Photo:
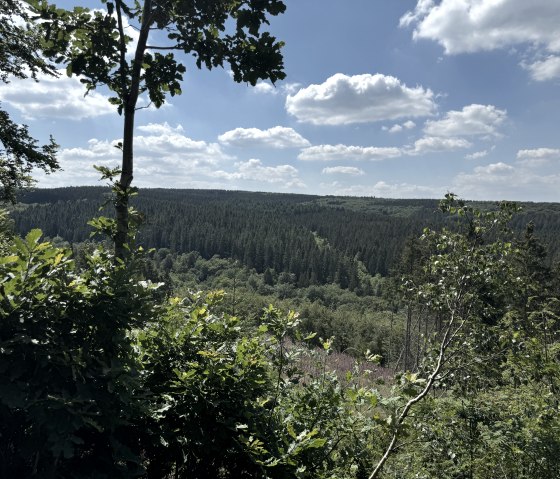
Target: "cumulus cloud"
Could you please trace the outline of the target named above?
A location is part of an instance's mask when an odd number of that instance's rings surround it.
[[[390,127],[384,126],[382,128],[383,131],[387,131],[390,133],[397,133],[402,131],[405,129],[411,129],[415,127],[416,125],[417,124],[410,120],[407,121],[401,124],[394,124],[394,125]]]
[[[472,0],[442,0],[437,3],[432,0],[419,0],[415,9],[406,13],[400,20],[400,26],[414,25],[413,38],[433,40],[441,44],[447,54],[469,53],[499,49],[519,45],[536,46],[538,51],[553,53],[560,52],[560,5],[557,1],[545,0]],[[548,60],[533,63],[529,68],[534,79],[545,80],[556,77],[560,74],[555,56]]]
[[[371,196],[387,198],[437,198],[442,197],[446,190],[442,188],[404,183],[390,183],[383,181],[379,181],[373,185],[355,185],[344,187],[336,182],[329,185],[321,185],[332,192],[331,194],[346,196]]]
[[[304,161],[378,161],[386,159],[398,157],[402,154],[400,149],[395,147],[371,147],[351,146],[340,144],[335,145],[323,145],[313,146],[305,149],[298,155],[298,159]]]
[[[170,126],[167,122],[162,123],[150,123],[146,125],[142,125],[137,127],[136,129],[141,132],[146,133],[153,135],[172,135],[181,134],[184,130],[182,125],[178,125],[174,128]]]
[[[549,56],[543,60],[538,60],[531,64],[522,63],[522,66],[529,71],[533,79],[537,81],[544,81],[551,80],[555,78],[560,78],[560,56]]]
[[[529,2],[525,0],[443,0],[437,4],[432,1],[420,0],[414,12],[407,12],[400,20],[401,27],[415,24],[414,38],[435,40],[443,46],[446,53],[451,54],[497,49],[525,43],[535,43],[544,45],[549,51],[560,51],[560,6],[557,2],[549,0],[533,0]]]
[[[193,140],[184,135],[181,125],[174,127],[164,124],[149,124],[136,128],[140,133],[135,136],[135,184],[143,186],[160,186],[185,187],[192,184],[192,175],[209,176],[218,164],[231,161],[233,157],[225,154],[219,144]],[[86,147],[63,148],[58,156],[63,171],[46,177],[39,175],[41,186],[53,186],[95,184],[100,176],[91,166],[95,165],[114,167],[120,165],[121,151],[116,147],[122,139],[106,140],[93,138],[89,140]]]
[[[469,160],[474,160],[486,157],[488,154],[488,150],[484,150],[480,151],[474,152],[473,153],[465,155],[465,158]]]
[[[494,105],[486,105],[472,104],[464,107],[461,111],[449,111],[443,120],[427,121],[424,128],[424,132],[430,136],[456,137],[461,136],[499,136],[498,129],[507,117],[506,111],[497,109]]]
[[[275,88],[272,84],[265,82],[258,82],[252,89],[255,93],[260,94],[270,94],[275,95],[278,93],[278,89]]]
[[[517,167],[501,162],[475,168],[471,173],[462,172],[453,179],[452,191],[473,199],[497,200],[510,199],[517,199],[530,197],[537,201],[554,201],[557,197],[557,185],[560,180],[560,175],[541,175],[523,166]]]
[[[243,147],[266,147],[283,149],[286,148],[301,148],[310,146],[309,142],[293,129],[286,127],[276,126],[266,130],[261,130],[257,128],[238,128],[225,132],[217,138],[221,143],[232,146]]]
[[[280,183],[286,188],[299,187],[305,187],[305,185],[299,177],[297,169],[290,165],[267,166],[263,165],[262,161],[258,159],[251,159],[247,161],[235,163],[236,171],[232,172],[228,172],[220,170],[212,173],[212,176],[229,180],[245,180],[269,183]]]
[[[519,150],[516,156],[517,160],[517,164],[532,168],[548,164],[554,160],[560,160],[560,149],[546,148],[539,148],[535,149],[527,149]]]
[[[400,124],[396,124],[391,127],[385,129],[390,133],[397,133],[402,131],[403,129],[403,128]]]
[[[464,149],[472,147],[472,143],[464,139],[460,138],[429,137],[424,137],[415,141],[414,146],[404,151],[410,155],[419,155],[436,152],[454,151],[460,149]]]
[[[517,160],[534,159],[560,159],[560,149],[546,148],[538,148],[536,149],[525,149],[517,151]]]
[[[337,166],[335,167],[327,167],[322,170],[322,174],[341,174],[355,176],[360,176],[366,173],[361,169],[354,167]]]
[[[373,75],[367,74],[348,76],[338,72],[321,84],[313,84],[300,90],[293,95],[288,95],[286,101],[286,108],[288,112],[302,122],[306,122],[318,125],[338,125],[393,120],[404,117],[418,117],[432,115],[435,110],[434,96],[431,90],[418,86],[412,88],[408,87],[395,77],[378,74]]]
[[[194,140],[184,135],[181,124],[174,128],[166,123],[162,124],[151,124],[138,128],[138,130],[148,134],[135,136],[135,154],[148,157],[153,160],[157,158],[161,161],[169,164],[188,165],[192,167],[204,165],[214,165],[221,161],[233,158],[223,152],[220,145],[216,143],[210,143]]]
[[[66,76],[65,71],[59,70],[60,78],[55,78],[42,74],[38,75],[39,82],[15,79],[8,84],[2,85],[0,92],[0,100],[21,112],[22,116],[27,119],[67,119],[78,120],[96,117],[107,114],[112,114],[116,112],[115,106],[109,104],[108,97],[96,91],[91,92],[85,97],[85,86],[74,76],[70,78]]]
[[[486,166],[479,166],[474,169],[475,174],[482,175],[486,175],[488,179],[494,178],[501,177],[505,175],[511,175],[515,171],[514,167],[503,162],[497,162],[499,163],[490,164]]]
[[[266,94],[270,95],[287,94],[292,94],[296,92],[302,85],[298,83],[284,83],[280,85],[272,85],[271,83],[262,81],[257,83],[253,88],[252,86],[252,91],[257,94]]]

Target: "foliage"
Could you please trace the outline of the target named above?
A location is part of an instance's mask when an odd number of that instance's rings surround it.
[[[88,269],[80,274],[76,273],[69,252],[40,241],[40,230],[33,230],[24,239],[14,238],[9,254],[0,260],[0,307],[2,319],[0,326],[0,375],[3,386],[0,393],[2,477],[92,477],[90,471],[114,477],[130,477],[135,468],[126,443],[133,436],[134,422],[143,413],[138,368],[128,334],[128,327],[141,327],[154,313],[155,305],[150,301],[147,289],[131,279],[125,269],[112,266],[109,255],[100,250],[90,257]]]
[[[158,107],[162,106],[168,94],[173,96],[181,93],[180,85],[187,67],[172,52],[178,51],[195,57],[197,67],[211,69],[229,64],[235,81],[255,84],[260,79],[269,79],[274,82],[285,77],[281,49],[284,44],[261,28],[269,24],[268,17],[283,14],[286,5],[280,0],[230,0],[185,2],[177,0],[160,2],[150,1],[101,0],[106,9],[91,10],[77,6],[71,11],[58,8],[44,0],[26,0],[40,20],[39,26],[44,33],[42,45],[46,54],[57,63],[65,64],[68,76],[79,75],[88,92],[100,86],[106,86],[115,95],[109,99],[123,116],[124,129],[123,138],[119,145],[122,151],[122,161],[119,181],[114,184],[117,189],[115,247],[116,256],[122,259],[128,255],[125,246],[129,237],[128,205],[133,177],[133,155],[134,121],[140,95],[146,93],[151,103]],[[137,40],[131,53],[128,48],[133,39],[127,33],[127,22],[138,30]],[[163,45],[150,44],[157,37],[153,31],[160,31],[159,38],[166,37]]]
[[[420,269],[405,282],[408,294],[417,307],[424,305],[423,316],[429,336],[419,339],[425,342],[425,353],[416,374],[409,377],[433,383],[434,395],[416,404],[409,418],[396,428],[393,437],[401,439],[401,445],[394,442],[386,450],[393,454],[393,460],[388,462],[383,477],[458,478],[477,478],[514,477],[520,479],[535,477],[560,477],[557,460],[560,442],[558,415],[558,383],[560,379],[560,362],[557,319],[559,311],[553,277],[543,261],[543,251],[529,229],[523,239],[516,241],[507,225],[517,207],[509,203],[501,203],[495,211],[480,211],[448,194],[441,207],[458,220],[458,231],[424,231],[425,253],[415,267]],[[416,391],[426,387],[420,382]],[[439,354],[433,349],[439,343]]]
[[[333,469],[340,471],[339,477],[352,477],[351,471],[368,463],[366,434],[359,444],[352,438],[359,428],[371,423],[356,407],[366,396],[364,391],[350,395],[333,374],[305,375],[298,365],[307,350],[286,345],[287,336],[299,322],[293,312],[286,315],[271,307],[266,310],[261,327],[250,336],[243,335],[238,319],[228,315],[214,315],[211,310],[222,295],[211,294],[206,296],[195,294],[189,301],[172,299],[166,319],[139,333],[138,338],[144,352],[143,361],[156,412],[142,429],[161,439],[148,441],[152,446],[146,453],[150,461],[148,475],[162,474],[164,466],[167,473],[185,477],[329,477]]]
[[[407,478],[469,479],[559,477],[560,429],[559,271],[550,267],[531,224],[518,236],[508,226],[517,207],[506,202],[482,211],[450,194],[442,203],[449,227],[439,231],[426,229],[418,242],[410,242],[401,269],[406,308],[412,312],[410,330],[403,314],[394,313],[399,327],[387,329],[391,303],[380,297],[359,296],[332,284],[297,288],[289,272],[262,274],[223,258],[203,259],[197,252],[178,256],[168,249],[155,250],[125,266],[101,248],[91,244],[80,249],[81,269],[77,269],[68,250],[41,241],[38,230],[12,240],[0,264],[0,381],[7,386],[0,389],[1,476],[10,477],[104,477]],[[401,344],[416,360],[383,385],[370,372],[379,352],[395,356]],[[352,368],[330,370],[334,349],[349,341],[364,348],[389,334],[392,349],[383,342]],[[301,307],[302,315],[267,306],[258,317],[252,307],[267,297],[286,305],[288,300]],[[187,292],[199,285],[228,288],[228,294]],[[389,282],[370,277],[372,285],[386,290]],[[142,280],[142,275],[168,282],[168,287]],[[317,325],[323,338],[301,331]],[[324,339],[332,330],[341,337]],[[289,299],[277,299],[288,291]],[[172,295],[181,289],[183,298]]]
[[[13,220],[9,216],[8,212],[4,209],[0,209],[0,256],[5,256],[8,252],[9,246],[11,243],[13,235]]]
[[[5,386],[0,391],[1,477],[241,477],[333,477],[361,477],[370,464],[374,433],[378,427],[372,412],[377,403],[377,394],[357,382],[344,383],[324,366],[325,357],[288,341],[288,335],[297,336],[299,320],[295,313],[284,314],[271,307],[266,309],[261,326],[247,334],[236,317],[215,312],[222,293],[194,294],[185,299],[172,298],[160,303],[150,282],[139,281],[130,263],[127,269],[101,248],[88,255],[86,269],[77,272],[69,251],[40,240],[40,231],[32,230],[25,239],[15,238],[8,255],[0,260],[2,322],[0,326],[0,379]],[[317,362],[317,368],[306,371],[300,366]],[[330,341],[323,342],[326,355],[330,350]]]
[[[52,138],[49,143],[42,146],[37,146],[37,141],[30,136],[27,126],[14,123],[6,111],[0,109],[0,200],[15,202],[17,191],[32,184],[33,180],[29,175],[33,168],[39,168],[47,172],[58,170],[58,164],[55,157],[57,146]],[[19,1],[9,0],[0,0],[0,82],[7,83],[11,77],[23,79],[29,77],[36,79],[38,73],[54,75],[55,71],[44,60],[40,54],[39,41],[36,30],[26,23],[29,19],[25,10]]]

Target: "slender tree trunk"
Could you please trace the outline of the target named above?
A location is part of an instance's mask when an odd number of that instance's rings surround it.
[[[130,186],[133,179],[133,134],[134,128],[135,106],[131,108],[127,105],[124,111],[124,126],[122,156],[121,175],[118,183],[119,193],[117,196],[115,205],[116,213],[117,229],[115,237],[115,254],[117,258],[124,259],[127,252],[126,245],[128,241],[129,220],[128,205],[128,196],[127,191]]]
[[[405,336],[404,353],[404,357],[403,370],[406,371],[410,369],[411,341],[411,334],[412,312],[412,304],[410,300],[407,309],[407,316]]]
[[[115,205],[116,215],[115,256],[121,259],[125,259],[128,252],[127,248],[129,228],[129,213],[128,209],[129,201],[129,188],[133,179],[133,163],[134,153],[133,149],[134,129],[134,123],[137,103],[139,95],[142,64],[152,21],[151,6],[152,0],[145,0],[143,9],[142,20],[139,37],[132,66],[130,87],[124,96],[124,123],[123,134],[121,175],[117,184],[118,192]],[[121,18],[121,2],[117,0],[116,5],[119,18],[119,33],[124,40],[124,33]],[[123,75],[123,87],[126,88],[124,79],[127,69],[123,55],[121,55],[121,75]]]

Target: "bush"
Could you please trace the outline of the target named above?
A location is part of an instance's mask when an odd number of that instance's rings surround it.
[[[131,477],[250,478],[324,477],[363,477],[370,464],[372,436],[377,427],[371,411],[377,405],[377,393],[349,384],[344,385],[322,365],[314,369],[320,373],[304,373],[299,366],[304,355],[312,361],[324,361],[309,349],[288,343],[288,335],[297,335],[299,320],[294,313],[284,314],[272,307],[266,309],[261,325],[248,333],[236,317],[217,312],[222,293],[194,294],[185,299],[160,300],[151,283],[137,280],[133,259],[127,267],[101,248],[86,256],[87,268],[78,272],[68,250],[40,241],[41,231],[34,230],[24,239],[15,238],[8,255],[0,259],[0,383],[0,477],[126,478]]]

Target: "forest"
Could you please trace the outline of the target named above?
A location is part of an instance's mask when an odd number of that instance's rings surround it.
[[[554,256],[556,245],[546,247],[537,235],[552,231],[557,204],[467,203],[451,195],[441,202],[363,198],[317,197],[236,192],[148,190],[133,203],[139,210],[158,211],[157,224],[140,225],[134,254],[126,265],[112,262],[111,242],[103,239],[103,216],[80,228],[72,224],[93,217],[110,192],[100,187],[29,191],[4,217],[3,301],[4,327],[4,372],[12,386],[3,392],[4,476],[30,474],[29,449],[37,450],[34,465],[43,477],[104,477],[338,477],[431,478],[558,477],[560,348],[558,326],[560,275]],[[388,273],[377,270],[379,261],[363,262],[364,237],[377,240],[376,253],[384,256]],[[205,230],[204,236],[189,235],[190,230]],[[28,228],[39,225],[50,237]]]
[[[115,95],[108,99],[122,121],[123,139],[115,144],[121,158],[121,167],[95,166],[106,187],[34,188],[36,170],[59,174],[58,146],[52,137],[43,145],[0,104],[0,478],[145,479],[209,478],[232,479],[560,479],[560,204],[467,201],[450,192],[438,200],[394,199],[193,189],[141,189],[135,188],[134,120],[145,96],[156,110],[181,92],[187,54],[199,69],[230,68],[230,80],[253,85],[284,80],[283,42],[269,33],[270,19],[284,13],[286,6],[281,0],[159,1],[101,1],[102,9],[60,8],[45,1],[0,0],[0,83],[59,76],[62,65],[68,78],[76,75],[87,94],[98,88]],[[130,22],[137,36],[128,36],[124,22]]]

